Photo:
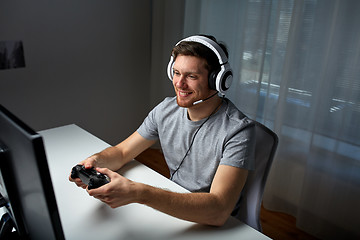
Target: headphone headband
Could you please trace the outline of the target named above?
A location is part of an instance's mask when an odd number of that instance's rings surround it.
[[[219,61],[220,65],[222,65],[228,62],[228,59],[225,53],[221,47],[215,42],[209,38],[203,36],[195,35],[196,36],[191,36],[184,39],[180,41],[176,44],[176,46],[185,41],[192,42],[197,42],[202,44],[203,45],[204,45],[213,51],[216,55]]]
[[[195,35],[196,36],[191,36],[184,39],[178,42],[175,46],[179,45],[180,43],[185,41],[190,42],[196,42],[201,44],[205,46],[214,52],[218,59],[220,66],[220,70],[216,72],[209,73],[209,88],[216,90],[223,95],[225,95],[225,93],[229,88],[231,84],[232,80],[232,71],[228,62],[228,59],[223,49],[219,45],[219,44],[207,37],[203,36]],[[173,75],[173,67],[175,60],[173,55],[171,55],[169,63],[167,69],[167,73],[170,80],[172,81]]]

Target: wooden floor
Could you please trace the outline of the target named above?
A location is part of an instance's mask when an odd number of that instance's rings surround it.
[[[262,207],[260,217],[263,230],[263,234],[264,234],[273,239],[278,240],[316,240],[318,239],[296,228],[295,222],[296,220],[295,218],[289,215],[282,213],[270,211]],[[163,175],[169,178],[170,175],[164,158],[160,150],[154,149],[148,149],[138,156],[136,159],[138,161],[153,169]],[[148,160],[151,159],[151,161]]]
[[[263,233],[273,239],[280,240],[294,239],[297,240],[316,240],[318,239],[296,228],[296,218],[286,214],[267,210],[262,206],[260,217],[263,230]]]

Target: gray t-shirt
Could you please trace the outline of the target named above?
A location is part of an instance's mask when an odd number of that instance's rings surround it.
[[[187,114],[187,109],[177,106],[176,97],[166,98],[149,113],[142,124],[136,131],[146,139],[155,140],[159,139],[165,159],[169,167],[170,173],[172,180],[192,192],[209,192],[212,181],[219,164],[228,165],[241,168],[250,169],[254,168],[255,127],[254,122],[237,109],[231,101],[225,98],[219,110],[208,118],[197,121],[190,121]],[[188,152],[187,156],[184,155]]]

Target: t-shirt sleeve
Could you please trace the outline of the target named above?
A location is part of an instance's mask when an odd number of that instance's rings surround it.
[[[157,106],[152,110],[149,113],[140,126],[136,131],[143,137],[149,140],[157,140],[159,139],[158,124],[157,120],[158,118],[157,114],[159,110],[160,104]]]
[[[143,137],[149,140],[157,140],[159,139],[158,130],[158,125],[156,119],[157,119],[156,116],[157,108],[159,107],[155,107],[152,111],[150,111],[146,118],[145,118],[143,122],[137,130],[138,133]]]
[[[225,165],[248,169],[249,170],[253,170],[255,166],[254,165],[254,161],[255,153],[254,155],[255,145],[255,124],[251,124],[236,132],[229,138],[224,147],[223,155],[221,161],[220,159],[220,164]]]

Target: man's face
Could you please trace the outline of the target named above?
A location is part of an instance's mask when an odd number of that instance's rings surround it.
[[[212,94],[213,90],[209,89],[208,84],[208,70],[205,68],[206,60],[198,57],[193,56],[177,55],[173,68],[174,77],[173,78],[173,85],[176,93],[177,99],[177,104],[181,107],[185,107],[187,108],[192,107],[194,102],[206,98]]]

